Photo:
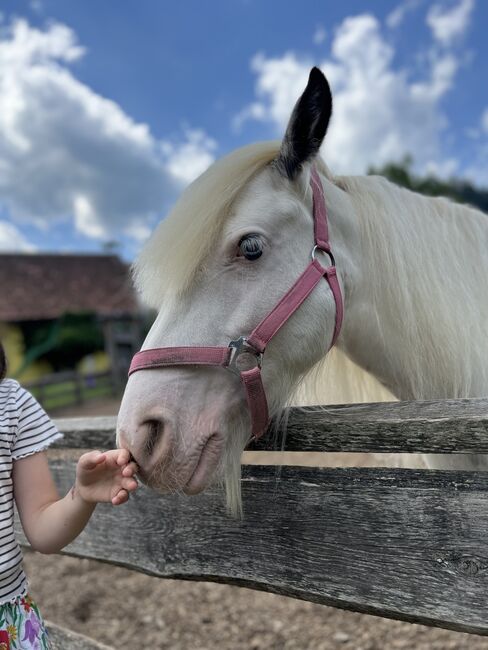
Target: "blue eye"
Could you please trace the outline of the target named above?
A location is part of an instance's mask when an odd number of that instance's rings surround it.
[[[251,233],[246,235],[241,238],[238,245],[240,253],[247,259],[252,261],[257,259],[261,256],[263,252],[263,248],[261,239],[259,235],[254,233]]]

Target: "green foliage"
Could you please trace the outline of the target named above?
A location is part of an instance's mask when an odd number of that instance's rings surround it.
[[[55,371],[74,368],[83,357],[93,352],[104,349],[104,343],[103,332],[95,314],[86,313],[68,314],[56,321],[29,321],[21,324],[25,342],[26,350],[35,358],[41,358],[50,363]],[[37,349],[40,354],[35,354]]]
[[[445,196],[458,202],[474,206],[488,213],[488,188],[478,188],[468,181],[454,178],[444,181],[432,175],[422,177],[415,175],[412,171],[412,159],[408,155],[399,163],[388,163],[379,168],[371,167],[367,173],[384,176],[393,182],[399,185],[420,193],[431,196]]]

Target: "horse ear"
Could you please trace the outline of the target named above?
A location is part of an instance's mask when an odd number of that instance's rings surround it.
[[[308,82],[304,92],[297,102],[290,118],[276,163],[277,167],[284,176],[293,180],[301,169],[303,163],[315,156],[318,152],[326,133],[332,111],[332,97],[329,85],[324,75],[317,67],[313,67],[310,73]]]

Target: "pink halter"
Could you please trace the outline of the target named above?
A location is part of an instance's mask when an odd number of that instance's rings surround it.
[[[129,376],[139,370],[172,366],[218,366],[228,369],[239,376],[245,389],[252,425],[252,435],[256,440],[263,434],[269,423],[268,405],[261,375],[262,360],[267,344],[304,301],[323,277],[327,280],[334,297],[336,309],[334,332],[330,348],[335,344],[341,328],[343,317],[343,301],[340,287],[337,277],[334,258],[331,252],[329,239],[326,207],[322,185],[315,166],[312,166],[310,181],[313,193],[314,245],[311,256],[312,260],[294,284],[273,309],[256,327],[249,336],[242,336],[230,342],[227,347],[202,347],[192,346],[149,349],[138,352],[133,358],[129,371]],[[331,265],[325,268],[321,265],[316,257],[317,251],[323,251],[330,257]],[[255,365],[249,369],[241,369],[247,365],[251,357]]]

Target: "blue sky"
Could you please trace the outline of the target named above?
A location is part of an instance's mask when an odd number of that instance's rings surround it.
[[[368,167],[412,155],[418,172],[431,171],[443,177],[464,176],[481,185],[488,185],[488,92],[486,84],[488,3],[477,0],[411,0],[364,2],[285,2],[257,0],[223,0],[167,2],[152,0],[128,0],[89,2],[78,0],[0,0],[0,250],[100,251],[106,241],[118,240],[122,255],[130,260],[185,186],[218,157],[239,146],[256,140],[280,137],[292,106],[305,85],[310,66],[319,65],[329,77],[335,100],[334,117],[322,152],[333,172],[364,173]]]

